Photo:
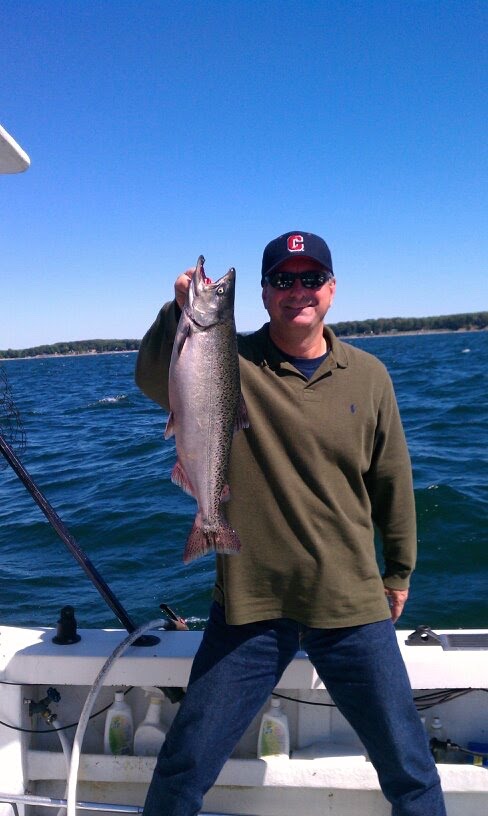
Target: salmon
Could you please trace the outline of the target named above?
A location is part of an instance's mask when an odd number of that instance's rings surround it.
[[[234,311],[235,281],[235,269],[231,268],[225,275],[213,283],[204,273],[204,257],[200,256],[190,284],[186,302],[181,314],[172,352],[169,374],[169,390],[170,412],[165,432],[165,439],[175,436],[177,459],[171,475],[172,481],[195,499],[198,505],[195,519],[184,549],[183,560],[185,564],[212,551],[222,554],[238,553],[241,546],[237,532],[228,523],[223,513],[222,505],[230,496],[227,474],[233,433],[249,426],[245,404],[241,393]]]

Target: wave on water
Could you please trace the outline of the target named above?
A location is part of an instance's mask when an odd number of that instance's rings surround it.
[[[95,403],[88,406],[89,407],[95,407],[109,405],[116,405],[125,402],[129,399],[127,394],[119,394],[121,395],[103,397]]]

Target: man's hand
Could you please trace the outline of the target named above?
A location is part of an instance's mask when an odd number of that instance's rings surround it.
[[[385,593],[387,596],[391,611],[391,618],[393,623],[396,623],[402,613],[403,609],[408,597],[409,591],[408,589],[402,590],[397,590],[385,587]]]
[[[190,282],[195,271],[195,266],[186,271],[175,280],[175,298],[181,310],[185,304]]]

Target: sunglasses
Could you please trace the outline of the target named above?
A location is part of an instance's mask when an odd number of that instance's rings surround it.
[[[303,287],[307,289],[318,289],[324,285],[333,276],[326,270],[310,270],[297,273],[286,271],[279,271],[273,272],[265,276],[264,279],[272,288],[280,290],[287,290],[292,288],[296,279],[299,278]]]

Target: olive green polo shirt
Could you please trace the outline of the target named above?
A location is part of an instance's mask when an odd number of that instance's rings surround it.
[[[339,341],[328,328],[324,328],[330,352],[309,381],[271,343],[267,324],[254,334],[239,336],[241,384],[251,427],[234,435],[229,472],[231,498],[224,508],[243,545],[239,555],[217,556],[217,574],[214,597],[225,606],[227,623],[240,624],[265,619],[288,617],[314,627],[334,627],[356,625],[389,618],[389,610],[384,593],[384,584],[391,588],[406,589],[415,562],[416,542],[415,512],[410,461],[391,380],[383,364],[372,355]],[[137,363],[136,380],[144,392],[168,409],[167,378],[176,322],[174,303],[166,304],[142,342]],[[375,554],[374,527],[381,533],[385,570],[382,578]]]

